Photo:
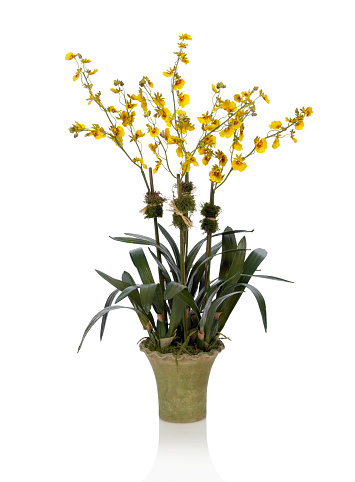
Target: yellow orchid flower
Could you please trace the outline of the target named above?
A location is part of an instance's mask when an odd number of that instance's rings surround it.
[[[179,40],[192,40],[191,36],[185,33],[185,34],[179,36]]]
[[[202,159],[203,166],[204,165],[206,166],[209,162],[210,161],[212,156],[207,154],[208,155],[205,155]]]
[[[197,117],[197,120],[202,124],[208,124],[211,120],[211,115],[208,115],[207,113],[201,116],[202,117]]]
[[[66,54],[65,59],[66,60],[71,60],[76,56],[71,52],[70,52]]]
[[[221,150],[217,150],[215,154],[216,158],[219,159],[219,165],[223,167],[227,164],[228,160],[227,156]]]
[[[158,170],[162,164],[162,160],[155,161],[156,163],[156,165],[154,169],[153,170],[153,174],[156,174]]]
[[[259,153],[263,153],[267,147],[267,143],[265,138],[259,139],[261,138],[257,137],[254,139],[255,147],[256,151]]]
[[[265,101],[265,103],[266,101],[269,105],[270,101],[265,93],[263,93],[263,92],[260,88],[260,95]]]
[[[189,104],[190,100],[190,98],[188,94],[185,94],[181,93],[178,97],[178,102],[180,107],[184,107]]]
[[[223,179],[224,175],[221,173],[221,169],[218,165],[214,165],[209,173],[210,180],[213,182],[220,183]]]
[[[110,105],[107,109],[108,112],[114,113],[118,113],[119,111],[116,110],[115,107],[111,106]]]
[[[232,112],[237,109],[235,102],[232,101],[232,102],[228,99],[221,103],[219,107],[227,111],[228,112]]]
[[[214,119],[209,125],[207,125],[205,129],[208,130],[212,130],[218,128],[220,124],[220,121],[218,119]]]
[[[161,94],[158,92],[153,95],[153,99],[155,103],[159,108],[163,108],[165,105],[165,101]]]
[[[88,75],[92,75],[96,73],[98,70],[99,69],[94,69],[93,71],[89,70],[87,70]]]
[[[239,144],[241,143],[237,140],[236,140],[233,145],[233,148],[238,151],[242,150],[242,144]]]
[[[311,116],[311,115],[313,112],[312,107],[307,107],[305,110],[306,116]]]
[[[180,78],[175,81],[173,89],[176,90],[183,88],[184,84],[185,86],[185,81],[181,78]]]
[[[270,128],[275,130],[280,128],[282,125],[283,124],[279,121],[272,121],[270,125],[269,126]]]
[[[279,138],[276,137],[274,141],[273,140],[272,148],[275,149],[279,147],[280,145]]]
[[[93,129],[89,131],[86,135],[87,136],[89,136],[93,135],[95,139],[99,139],[107,136],[106,135],[104,128],[101,127],[97,124],[93,124]]]
[[[147,169],[147,167],[143,160],[144,159],[138,158],[137,157],[133,159],[133,162],[138,163],[136,162],[140,162],[141,163],[143,168],[146,169]]]
[[[80,76],[80,74],[82,70],[81,68],[79,69],[78,69],[76,73],[75,73],[73,77],[73,81],[79,80],[78,79]]]
[[[183,157],[183,151],[181,146],[179,146],[176,150],[176,155],[177,153],[178,157]]]
[[[216,85],[212,84],[212,90],[216,93],[218,93],[218,91],[215,86]]]
[[[150,135],[153,137],[157,137],[159,134],[159,129],[156,127],[152,128],[150,131]]]
[[[228,126],[226,128],[219,132],[220,136],[223,137],[230,138],[234,133],[236,129],[234,127]]]
[[[295,129],[298,130],[302,130],[304,126],[304,122],[301,120],[299,121],[295,124]]]
[[[163,75],[167,77],[171,77],[174,74],[175,70],[175,66],[173,69],[169,68],[166,72],[163,72]]]
[[[132,136],[129,137],[131,138],[130,142],[135,141],[136,141],[141,137],[145,136],[145,135],[141,130],[137,130],[135,134]]]
[[[79,122],[75,121],[75,128],[76,132],[79,132],[85,129],[85,125],[83,124],[77,123]]]
[[[248,165],[244,162],[243,162],[244,160],[241,155],[239,155],[237,156],[232,161],[232,166],[233,170],[237,170],[241,172],[245,170],[247,166]]]
[[[240,94],[235,94],[234,96],[234,100],[239,103],[242,102],[242,98]]]

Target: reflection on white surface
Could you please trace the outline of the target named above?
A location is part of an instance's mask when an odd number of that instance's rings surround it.
[[[207,444],[206,427],[206,419],[198,422],[190,423],[170,423],[159,419],[159,443],[157,455],[152,469],[149,475],[144,482],[182,482],[223,482],[213,466]]]

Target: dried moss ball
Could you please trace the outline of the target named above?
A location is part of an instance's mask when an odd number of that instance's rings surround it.
[[[203,204],[202,203],[201,214],[207,218],[216,218],[219,214],[221,210],[221,207],[207,202]]]
[[[163,208],[161,204],[148,204],[145,211],[145,219],[150,218],[154,218],[159,217],[159,218],[163,217]]]
[[[218,231],[219,228],[218,223],[218,222],[219,221],[206,218],[205,218],[200,221],[201,223],[201,229],[205,231],[208,234],[213,234]]]
[[[190,181],[186,181],[188,182],[182,182],[181,187],[182,185],[182,193],[186,193],[191,194],[191,193],[195,187],[193,183]]]
[[[145,197],[145,201],[147,205],[145,212],[145,219],[149,218],[162,217],[163,215],[163,204],[166,200],[166,198],[162,197],[159,192],[153,192],[151,193],[146,193]]]

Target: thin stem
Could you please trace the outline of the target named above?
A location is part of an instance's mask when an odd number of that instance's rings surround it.
[[[166,303],[164,297],[165,286],[164,283],[164,278],[160,268],[158,268],[159,278],[162,294],[162,301],[164,309],[164,320],[167,325],[167,316]],[[154,219],[155,239],[157,245],[160,246],[159,234],[157,218],[155,216]],[[152,168],[149,168],[149,173],[151,194],[154,194],[154,188],[153,177]],[[161,264],[162,263],[161,250],[157,247],[157,257]]]
[[[211,260],[207,260],[205,266],[205,294],[209,288],[210,278],[210,266]],[[206,254],[206,259],[210,257],[211,255],[211,233],[207,233]],[[214,194],[213,181],[211,181],[210,196],[210,204],[214,205]]]
[[[180,283],[184,285],[186,284],[185,261],[185,230],[182,228],[180,228],[180,266],[181,274]],[[182,180],[179,173],[177,176],[177,184],[178,198],[180,199],[182,195]],[[187,339],[187,319],[185,310],[184,308],[183,317],[184,340],[185,342]]]

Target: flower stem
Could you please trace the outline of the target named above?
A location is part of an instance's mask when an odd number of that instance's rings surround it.
[[[180,228],[180,268],[181,272],[180,283],[184,285],[186,284],[185,261],[185,249],[186,239],[185,235],[187,230]],[[178,173],[177,176],[177,186],[178,198],[180,199],[182,195],[182,179]],[[183,317],[184,341],[188,340],[187,339],[187,318],[186,313],[184,308]]]
[[[210,276],[210,266],[211,260],[207,260],[205,266],[205,294],[209,288]],[[211,255],[211,233],[207,233],[206,254],[206,259],[210,257]],[[214,205],[214,196],[213,181],[211,181],[210,196],[210,204]]]
[[[158,268],[160,285],[161,287],[162,297],[162,301],[164,309],[164,319],[166,326],[167,324],[167,314],[166,303],[164,297],[165,286],[164,283],[164,278],[160,268]],[[155,216],[154,219],[155,239],[157,245],[160,246],[159,234],[157,218]],[[152,195],[154,192],[154,188],[152,168],[149,168],[150,187],[150,191]],[[161,264],[162,263],[161,250],[157,247],[157,257]]]

